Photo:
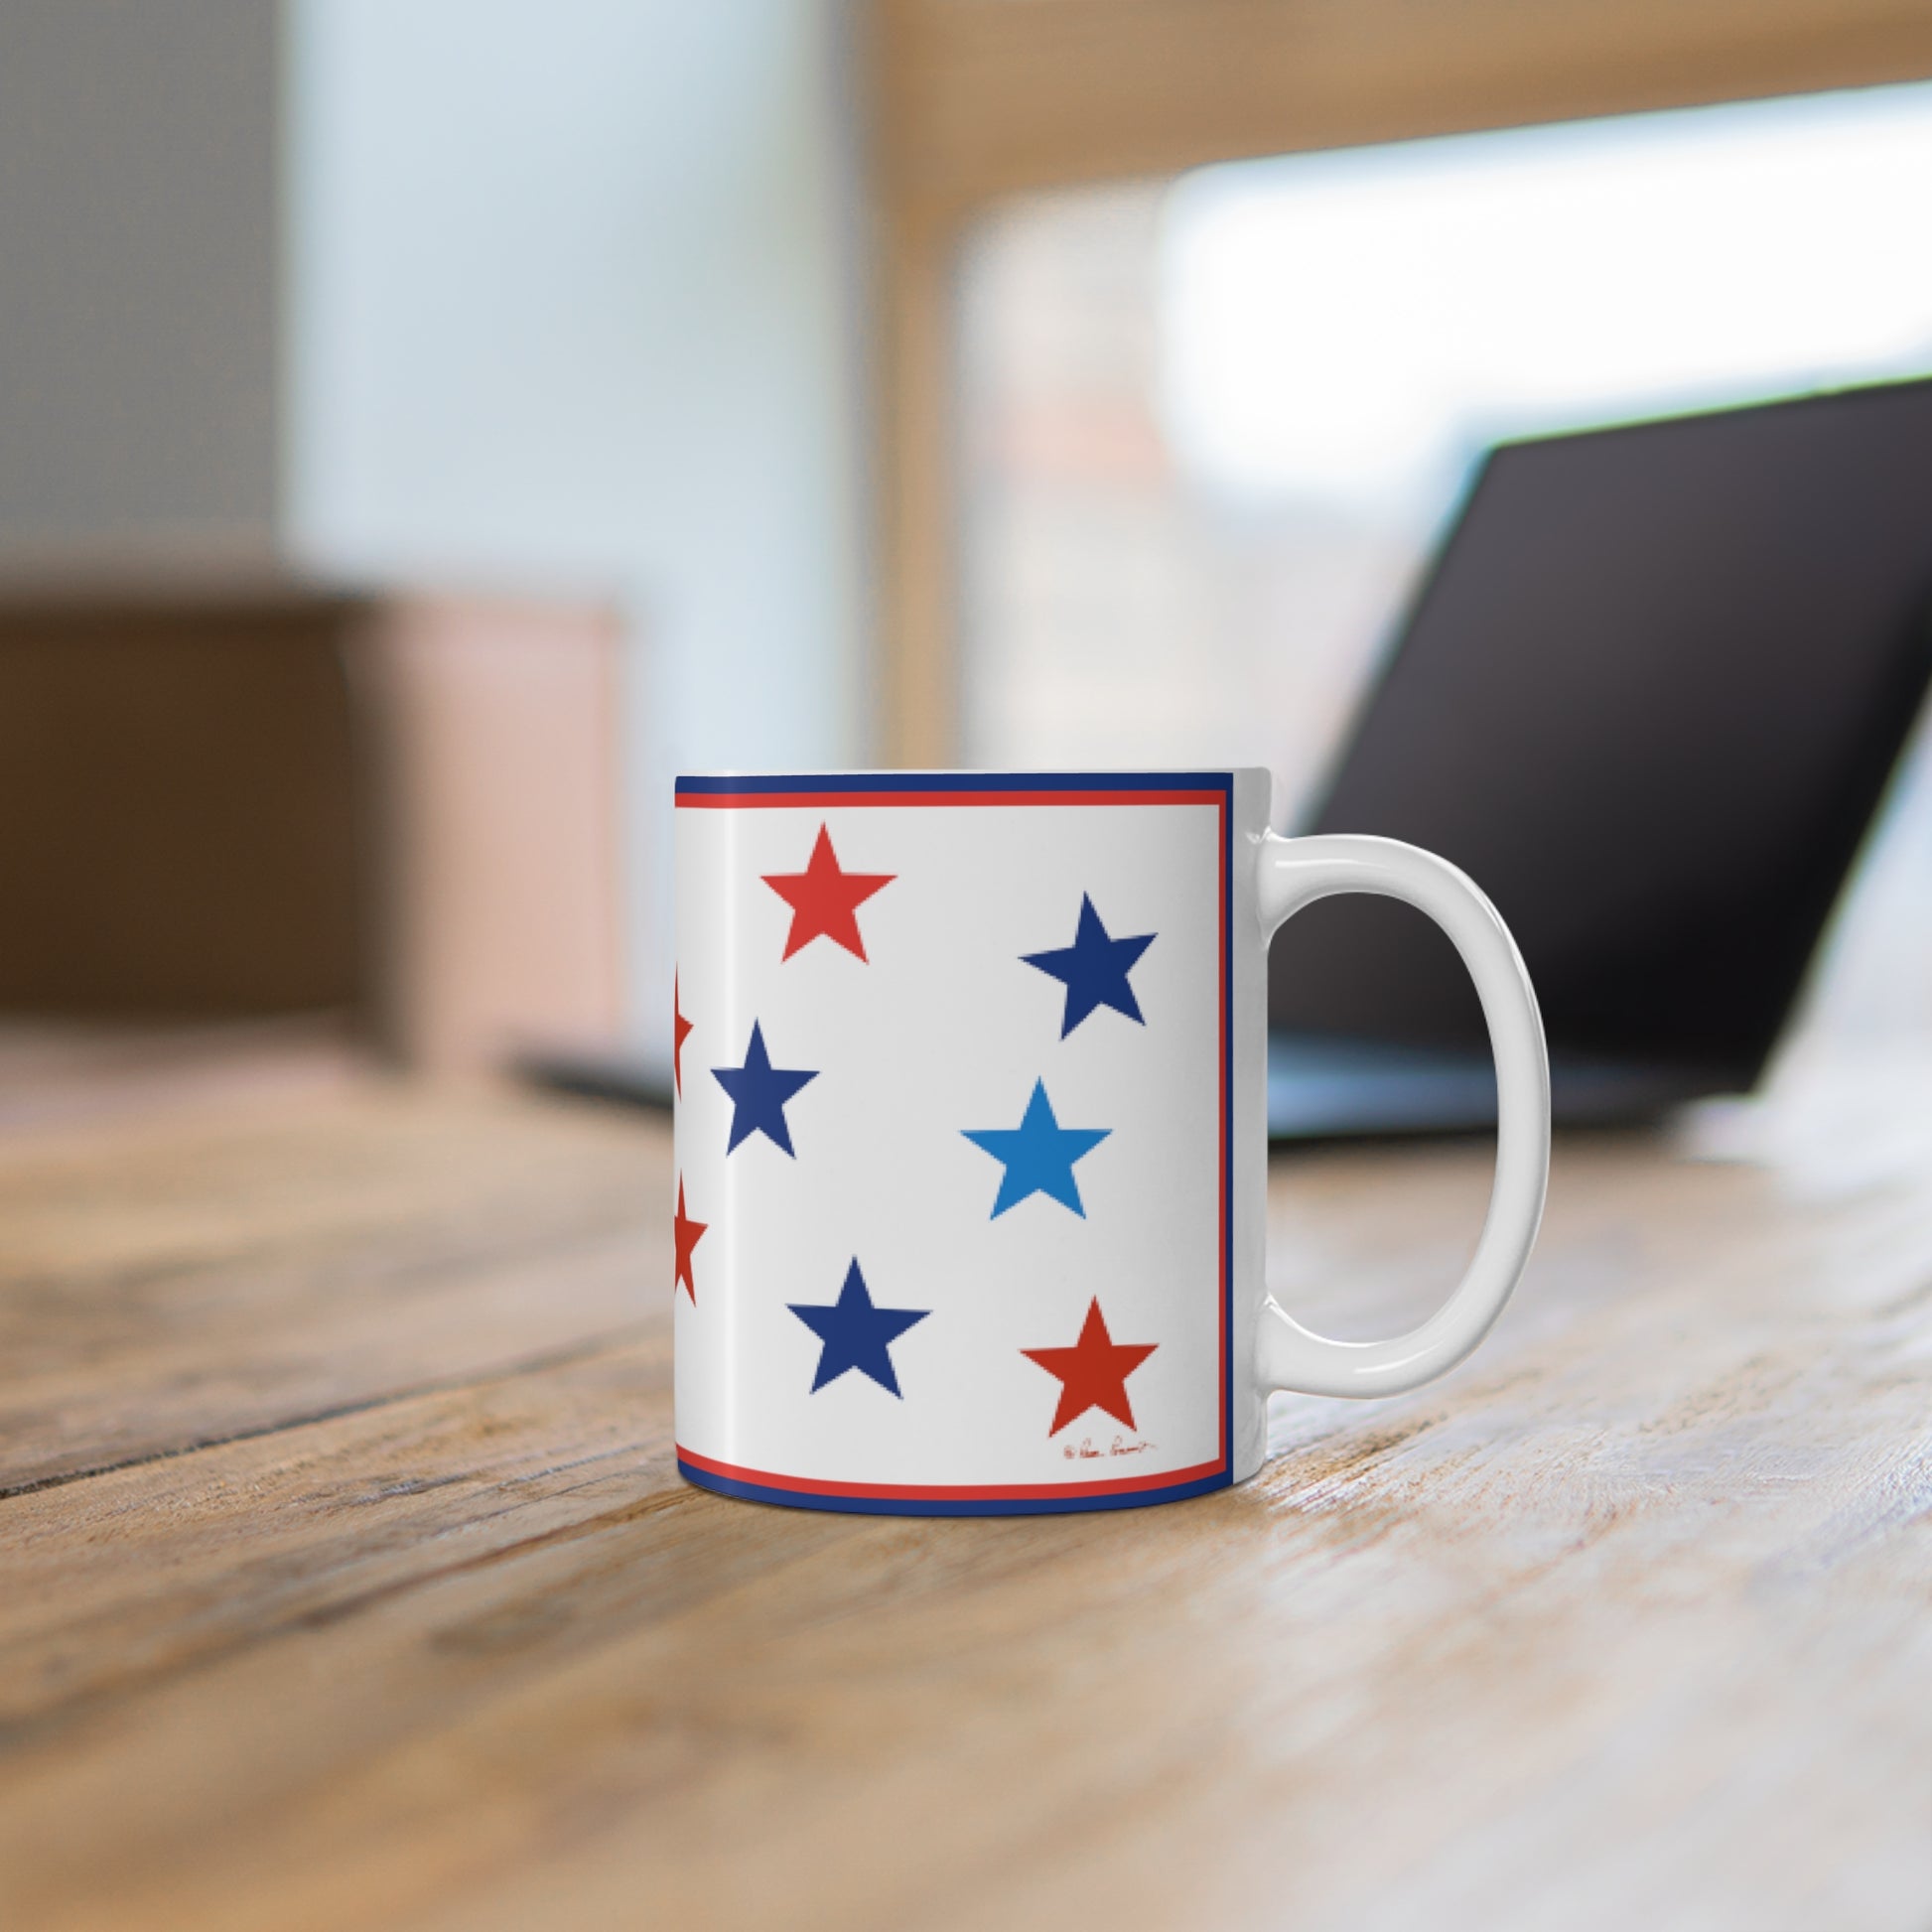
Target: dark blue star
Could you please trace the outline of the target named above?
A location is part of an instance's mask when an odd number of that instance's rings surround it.
[[[759,1023],[755,1021],[743,1066],[714,1068],[714,1075],[735,1104],[728,1154],[756,1132],[762,1133],[788,1155],[795,1157],[784,1111],[785,1104],[818,1072],[777,1068],[771,1064]]]
[[[1134,1021],[1146,1025],[1127,975],[1157,935],[1152,933],[1119,939],[1111,938],[1088,897],[1084,893],[1075,937],[1071,946],[1023,956],[1024,960],[1066,985],[1062,1038],[1100,1006],[1110,1007]]]
[[[897,1397],[901,1395],[889,1349],[891,1343],[931,1311],[875,1308],[855,1257],[850,1266],[837,1302],[829,1306],[789,1305],[791,1311],[810,1327],[823,1344],[812,1387],[813,1394],[849,1370],[857,1369]]]
[[[1045,1193],[1084,1218],[1084,1208],[1072,1171],[1073,1165],[1109,1136],[1111,1130],[1060,1129],[1041,1079],[1037,1080],[1019,1128],[1007,1130],[962,1130],[965,1137],[1006,1165],[991,1218],[996,1218],[1034,1193]]]

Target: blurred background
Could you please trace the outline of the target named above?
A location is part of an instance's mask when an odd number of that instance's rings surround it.
[[[82,1070],[328,1061],[372,1050],[423,1067],[486,1067],[518,1052],[621,1048],[645,1077],[670,1062],[669,781],[678,770],[897,764],[1266,763],[1286,827],[1311,799],[1483,450],[1495,440],[1932,370],[1932,23],[1886,0],[1786,0],[1750,10],[1202,0],[5,0],[0,34],[0,1115],[44,1112]],[[1932,1026],[1932,782],[1912,750],[1809,994],[1816,1025],[1869,1036]]]

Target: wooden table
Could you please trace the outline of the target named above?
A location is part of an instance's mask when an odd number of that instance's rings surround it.
[[[1523,1290],[1482,1352],[1445,1383],[1390,1403],[1278,1402],[1275,1459],[1251,1486],[1168,1508],[1066,1519],[918,1522],[761,1509],[685,1488],[671,1462],[667,1136],[660,1124],[579,1105],[368,1085],[0,1141],[0,1923],[8,1927],[1019,1927],[1925,1928],[1932,1908],[1932,1080],[1898,1059],[1682,1142],[1607,1138],[1561,1143],[1546,1234]],[[1472,1244],[1488,1176],[1482,1145],[1290,1156],[1273,1174],[1276,1292],[1335,1331],[1363,1334],[1421,1313]]]

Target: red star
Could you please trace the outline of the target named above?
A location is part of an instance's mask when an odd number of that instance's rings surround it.
[[[677,1093],[681,1098],[681,1049],[685,1039],[694,1029],[693,1024],[682,1015],[678,990],[678,979],[674,973],[674,1081]]]
[[[675,1263],[674,1296],[678,1286],[683,1286],[689,1293],[695,1308],[696,1295],[692,1261],[694,1249],[710,1225],[688,1218],[685,1208],[684,1183],[679,1175],[676,1217],[674,1221]]]
[[[788,959],[817,936],[826,936],[865,962],[867,957],[856,917],[856,908],[897,876],[850,874],[841,869],[826,826],[822,823],[804,873],[763,876],[765,882],[794,908],[783,958]]]
[[[1125,1387],[1125,1379],[1155,1351],[1157,1345],[1114,1344],[1096,1299],[1092,1301],[1076,1345],[1069,1347],[1027,1349],[1020,1351],[1061,1380],[1063,1385],[1049,1436],[1054,1434],[1095,1406],[1131,1429],[1137,1427]]]

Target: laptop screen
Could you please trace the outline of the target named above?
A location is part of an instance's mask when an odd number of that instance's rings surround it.
[[[1913,382],[1503,446],[1490,453],[1306,831],[1376,833],[1438,850],[1472,876],[1511,926],[1536,984],[1553,1051],[1696,1067],[1729,1084],[1749,1085],[1773,1044],[1932,672],[1932,382]],[[1271,1026],[1286,1030],[1477,1048],[1486,1038],[1473,994],[1447,941],[1410,907],[1355,897],[1319,902],[1285,927],[1271,958]]]

